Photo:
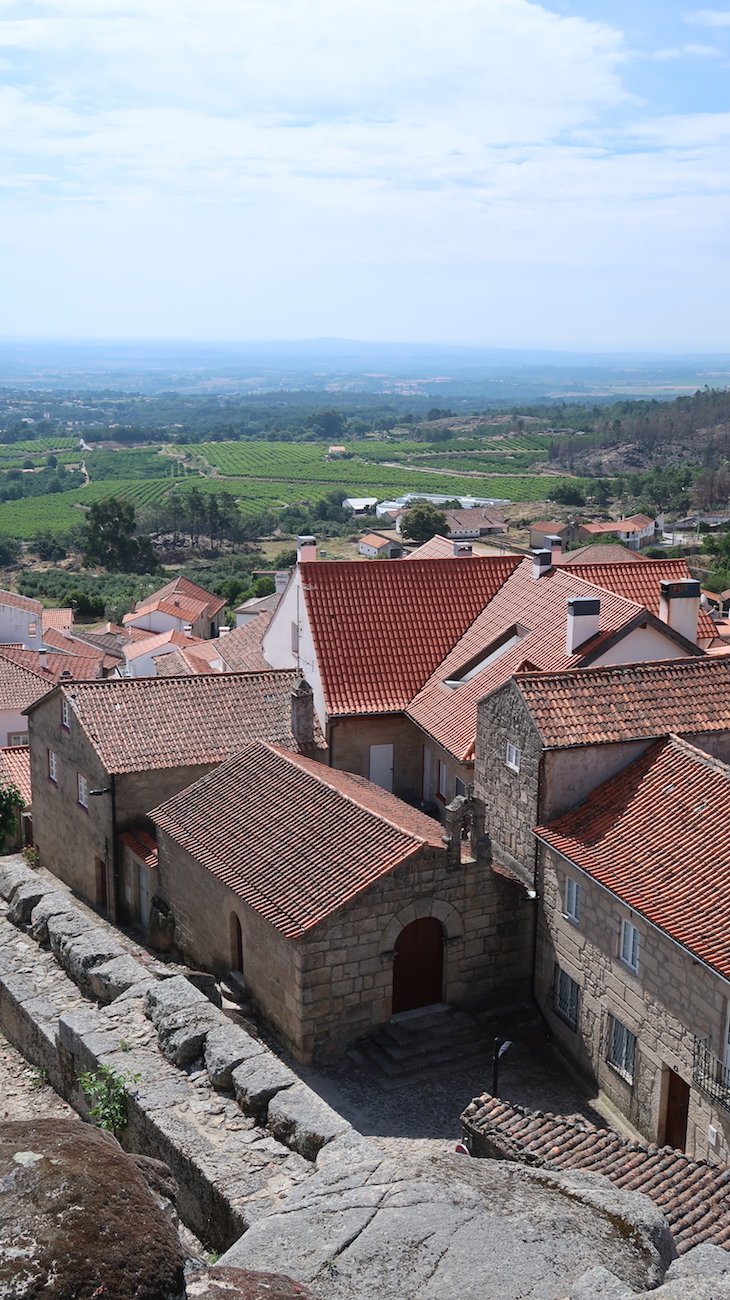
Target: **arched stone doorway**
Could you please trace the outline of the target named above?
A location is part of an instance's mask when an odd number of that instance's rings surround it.
[[[231,969],[243,974],[244,962],[243,937],[242,928],[238,917],[235,912],[231,912],[230,918],[231,960]]]
[[[443,995],[444,969],[444,933],[442,923],[435,917],[427,916],[414,920],[402,929],[395,943],[393,971],[392,1015],[441,1002]]]

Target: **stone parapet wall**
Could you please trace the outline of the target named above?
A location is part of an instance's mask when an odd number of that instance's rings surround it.
[[[0,922],[0,1028],[28,1060],[46,1072],[54,1087],[83,1115],[88,1111],[77,1080],[80,1073],[106,1064],[127,1079],[129,1122],[120,1140],[128,1149],[166,1161],[178,1183],[180,1216],[196,1234],[217,1250],[225,1249],[258,1218],[273,1211],[281,1198],[315,1173],[320,1150],[343,1143],[352,1148],[369,1145],[261,1041],[218,1008],[183,975],[165,976],[142,949],[136,958],[131,941],[118,942],[107,924],[94,925],[69,897],[14,857],[0,860],[0,896],[8,906]]]

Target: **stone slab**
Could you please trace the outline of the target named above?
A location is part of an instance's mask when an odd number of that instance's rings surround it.
[[[299,1082],[274,1095],[268,1105],[267,1126],[275,1138],[309,1160],[314,1161],[322,1147],[348,1130],[351,1126],[306,1084]]]
[[[266,1051],[237,1067],[232,1073],[232,1081],[236,1099],[243,1112],[265,1122],[269,1103],[273,1097],[283,1089],[288,1089],[298,1082],[297,1076],[272,1053]]]
[[[207,1035],[204,1051],[205,1065],[212,1085],[219,1089],[232,1089],[232,1072],[244,1062],[262,1054],[266,1050],[263,1043],[251,1035],[242,1027],[228,1020],[211,1030]]]
[[[179,1010],[197,1005],[210,1005],[204,994],[198,990],[183,976],[173,976],[172,978],[160,980],[150,988],[144,999],[144,1010],[147,1017],[157,1028],[164,1016],[172,1014]]]

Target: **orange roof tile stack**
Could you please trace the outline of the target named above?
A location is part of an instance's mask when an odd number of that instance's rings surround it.
[[[151,812],[155,824],[289,939],[306,933],[423,848],[442,849],[441,825],[363,778],[331,768],[267,744],[257,744]]]
[[[586,1121],[530,1110],[486,1094],[472,1101],[460,1118],[467,1132],[486,1137],[493,1149],[503,1150],[508,1158],[550,1170],[576,1169],[601,1174],[626,1191],[642,1192],[651,1198],[667,1219],[680,1255],[702,1243],[730,1248],[730,1171],[726,1165],[694,1161],[675,1149],[624,1138],[612,1130],[598,1128]]]
[[[150,769],[223,762],[255,740],[264,739],[297,747],[291,728],[291,691],[302,679],[295,670],[271,670],[262,673],[214,674],[169,678],[163,677],[121,678],[63,684],[59,687],[108,773],[138,772]],[[315,725],[315,744],[321,747],[322,739]]]
[[[685,734],[730,730],[730,659],[702,657],[577,670],[564,673],[529,673],[516,676],[515,685],[523,697],[546,748],[563,747],[663,736],[673,732]]]
[[[724,867],[728,860],[727,827],[730,820],[730,768],[675,736],[653,743],[641,757],[593,791],[580,806],[536,830],[536,836],[725,978],[730,978],[730,875]]]
[[[412,560],[408,564],[366,565],[356,561],[302,563],[300,573],[323,682],[327,710],[330,715],[402,711],[448,652],[514,570],[520,557],[462,557],[457,564],[449,560]]]

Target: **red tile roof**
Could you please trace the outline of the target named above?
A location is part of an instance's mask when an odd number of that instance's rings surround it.
[[[514,683],[531,714],[545,747],[564,747],[660,736],[673,732],[684,734],[730,730],[730,660],[703,656],[690,658],[599,668],[586,668],[564,673],[531,673],[516,675]]]
[[[497,1158],[505,1158],[551,1170],[577,1169],[603,1175],[624,1190],[645,1193],[667,1218],[679,1255],[702,1243],[730,1248],[730,1169],[725,1165],[696,1161],[671,1148],[623,1138],[612,1130],[599,1128],[586,1121],[530,1110],[486,1094],[472,1101],[460,1119],[467,1132],[485,1140]]]
[[[22,609],[35,616],[39,619],[42,617],[43,609],[41,602],[33,598],[26,597],[15,592],[10,592],[6,590],[0,590],[0,606],[7,606]]]
[[[233,629],[218,640],[220,654],[228,671],[263,671],[269,667],[263,655],[262,646],[263,637],[273,617],[273,611],[260,613],[241,627]]]
[[[23,797],[24,807],[29,807],[32,801],[30,763],[30,752],[28,746],[4,747],[0,749],[0,774],[15,785]]]
[[[409,563],[366,565],[358,561],[301,563],[301,577],[329,715],[402,711],[426,679],[517,566],[518,556],[494,557],[462,557],[458,564],[443,560],[413,560]]]
[[[289,939],[306,933],[424,848],[443,849],[440,824],[363,778],[328,767],[270,745],[257,744],[154,810],[149,814],[157,826]]]
[[[69,608],[44,608],[42,612],[42,631],[45,632],[49,628],[55,628],[60,630],[73,628],[74,619],[74,611]]]
[[[161,600],[176,599],[195,601],[202,604],[211,619],[225,607],[226,601],[183,576],[178,576],[137,604],[137,611],[151,607]]]
[[[24,652],[3,646],[0,650],[0,710],[5,711],[11,710],[21,712],[40,699],[55,685],[56,678],[49,672],[46,676],[31,665],[24,665],[16,662],[15,656]]]
[[[236,674],[212,674],[177,678],[155,677],[106,679],[102,681],[61,684],[58,689],[70,703],[71,710],[109,774],[222,762],[256,740],[265,739],[296,748],[296,742],[291,730],[291,693],[302,677],[294,670],[270,670],[264,673]],[[315,744],[322,746],[321,734],[315,730]]]
[[[155,869],[158,865],[158,851],[157,844],[154,838],[144,827],[136,826],[120,835],[120,840],[132,853],[150,869]]]
[[[405,559],[441,559],[464,558],[455,556],[454,551],[453,539],[449,539],[438,534],[405,555]]]
[[[664,580],[674,581],[692,577],[686,561],[682,559],[674,560],[648,560],[638,565],[622,563],[616,564],[581,564],[579,577],[585,580],[643,606],[659,617],[660,595],[660,583]],[[716,636],[715,627],[707,611],[700,609],[698,625],[698,636],[704,639]]]
[[[612,778],[598,786],[580,806],[536,830],[536,836],[725,978],[730,980],[730,874],[728,870],[727,827],[730,822],[730,768],[675,736],[652,744],[644,754]]]
[[[589,543],[572,551],[562,554],[558,563],[569,565],[631,563],[651,563],[640,551],[634,551],[620,543]]]
[[[145,638],[131,642],[125,648],[124,653],[126,661],[132,661],[141,656],[147,655],[170,645],[180,648],[185,649],[192,645],[201,644],[201,639],[187,636],[183,633],[174,629],[170,629],[161,633],[154,633]]]
[[[563,567],[552,568],[536,580],[532,576],[532,559],[525,558],[406,709],[409,716],[461,762],[471,761],[474,752],[478,701],[515,674],[527,659],[544,672],[574,667],[600,652],[614,633],[625,632],[647,617],[638,605],[604,590],[598,591],[584,580],[583,572]],[[574,597],[600,597],[599,636],[588,641],[572,656],[566,655],[567,600]],[[493,650],[497,652],[500,643],[511,631],[520,636],[518,641],[471,678],[455,688],[448,684]]]

